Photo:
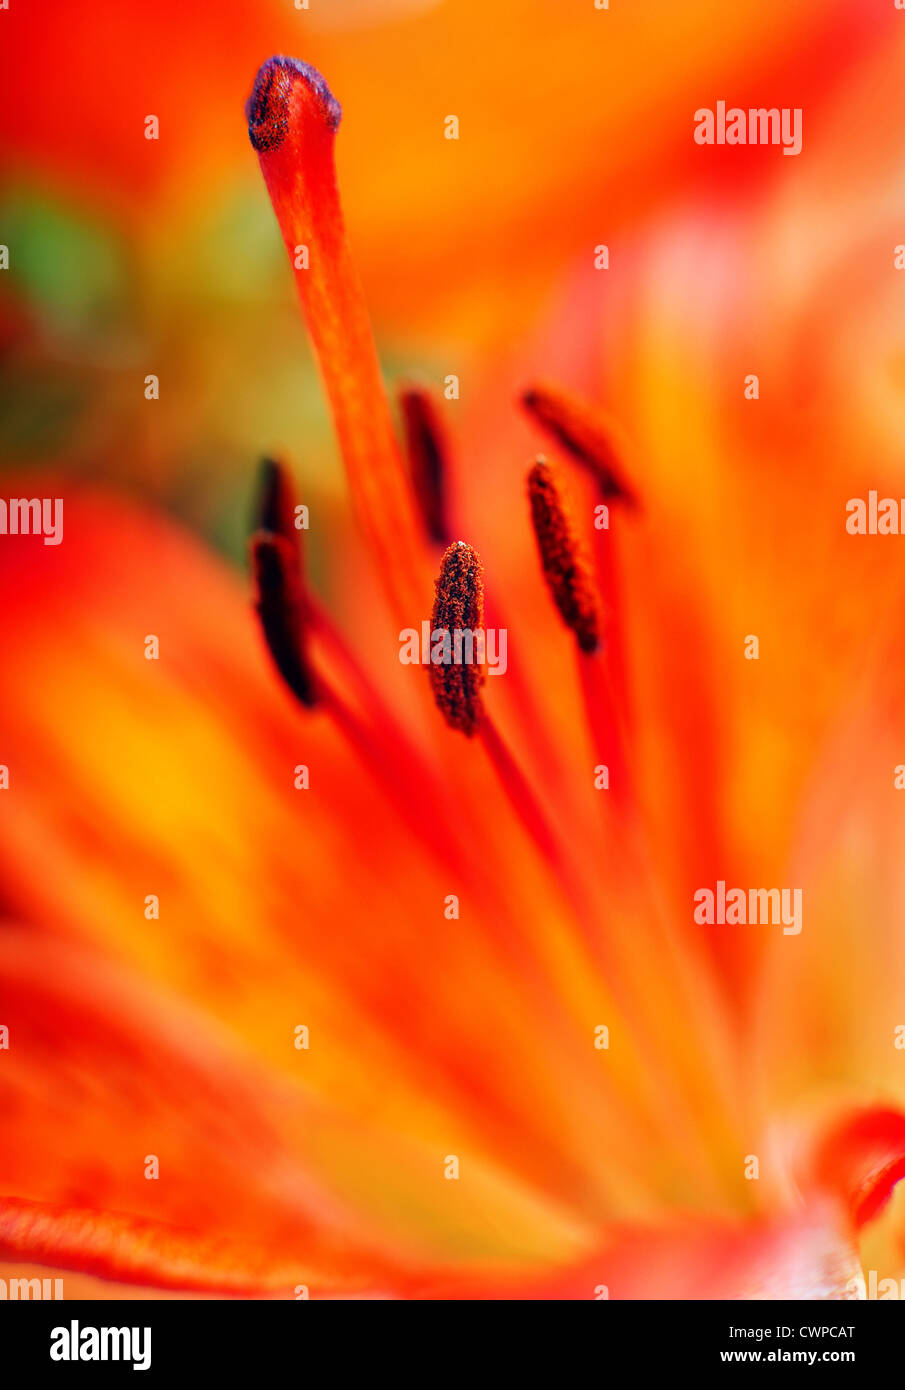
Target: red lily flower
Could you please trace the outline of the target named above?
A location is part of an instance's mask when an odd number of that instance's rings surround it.
[[[691,915],[692,885],[795,861],[784,815],[751,847],[734,803],[746,766],[734,743],[743,667],[720,643],[727,621],[687,602],[694,574],[672,589],[654,578],[679,504],[666,492],[655,438],[644,478],[629,466],[595,407],[529,382],[525,405],[563,459],[530,467],[522,561],[537,547],[544,576],[512,598],[495,587],[495,552],[466,539],[437,554],[435,520],[467,509],[424,506],[426,493],[444,488],[443,449],[422,412],[420,442],[434,461],[413,490],[403,466],[342,224],[331,154],[340,112],[321,76],[302,63],[274,58],[258,73],[248,124],[292,261],[308,246],[296,278],[331,404],[374,586],[353,594],[358,621],[347,639],[306,589],[287,469],[270,466],[252,546],[256,606],[269,660],[236,584],[197,544],[151,514],[98,495],[67,495],[67,545],[0,556],[15,669],[2,672],[13,809],[0,848],[11,925],[0,939],[1,1010],[10,1037],[0,1070],[6,1124],[0,1154],[0,1255],[112,1281],[189,1292],[524,1296],[852,1296],[864,1290],[856,1244],[905,1170],[905,1118],[890,1104],[848,1107],[792,1145],[748,1055],[764,1016],[752,981],[783,973],[779,946],[758,934],[707,936]],[[427,617],[437,574],[433,627],[480,626],[484,617],[512,632],[515,660],[500,688],[474,671],[413,672],[399,662],[396,629]],[[608,507],[612,525],[596,532],[594,571],[570,492]],[[814,768],[787,756],[783,784],[798,809]],[[145,661],[145,633],[159,638],[160,661]],[[832,726],[834,686],[815,712]],[[799,859],[815,884],[826,859]],[[682,497],[690,528],[709,525]],[[759,749],[772,747],[754,718]]]

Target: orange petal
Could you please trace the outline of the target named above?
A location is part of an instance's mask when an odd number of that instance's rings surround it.
[[[14,1197],[0,1197],[0,1259],[74,1270],[106,1280],[144,1285],[151,1288],[251,1296],[266,1293],[281,1293],[288,1298],[298,1297],[300,1284],[313,1296],[329,1297],[344,1293],[386,1295],[386,1288],[374,1283],[369,1285],[351,1261],[348,1269],[329,1269],[303,1255],[294,1260],[255,1245],[205,1235],[137,1217],[82,1208],[31,1202]]]
[[[18,1194],[0,1206],[0,1252],[102,1274],[106,1277],[183,1287],[269,1287],[299,1282],[363,1287],[386,1286],[391,1265],[354,1215],[312,1178],[304,1153],[322,1140],[324,1116],[299,1087],[278,1080],[235,1047],[209,1021],[91,953],[7,927],[0,936],[2,1012],[10,1043],[0,1066],[0,1105],[6,1118],[0,1138],[0,1192]]]
[[[485,1281],[465,1279],[422,1286],[421,1294],[431,1297],[609,1300],[855,1299],[865,1297],[862,1271],[850,1242],[838,1228],[832,1207],[818,1206],[785,1220],[737,1225],[679,1221],[664,1229],[626,1228],[616,1232],[593,1258],[535,1280]]]

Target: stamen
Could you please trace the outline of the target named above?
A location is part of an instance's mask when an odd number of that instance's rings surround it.
[[[604,498],[617,500],[632,508],[638,505],[638,497],[621,474],[619,458],[614,441],[616,428],[601,411],[578,398],[554,386],[539,383],[523,393],[522,402],[529,414],[556,442],[587,468],[594,476]]]
[[[398,613],[417,612],[421,583],[422,540],[389,411],[364,299],[347,244],[334,167],[334,137],[342,112],[319,73],[308,65],[287,57],[274,57],[259,70],[247,109],[250,135],[293,267],[298,291],[325,384],[359,522],[372,547],[378,569]]]
[[[250,544],[252,567],[256,591],[256,608],[268,648],[279,672],[293,694],[308,708],[318,703],[314,676],[307,652],[307,618],[297,555],[288,539],[273,532],[259,531],[252,536]]]
[[[443,555],[432,617],[432,633],[440,631],[447,635],[450,649],[445,655],[453,655],[454,633],[475,633],[484,631],[483,568],[475,550],[462,540],[449,546]],[[485,664],[477,662],[448,660],[429,664],[430,677],[435,699],[448,724],[471,737],[477,728],[483,713],[483,704],[480,692],[486,676]]]
[[[266,458],[262,461],[259,488],[257,524],[256,529],[275,533],[290,542],[298,554],[301,563],[300,535],[295,525],[295,497],[289,472],[285,466],[276,460]]]
[[[416,385],[402,389],[399,397],[405,432],[406,447],[415,494],[425,529],[430,541],[448,546],[450,538],[447,510],[446,488],[447,474],[447,449],[445,435],[436,405],[430,393]]]
[[[600,605],[587,562],[582,554],[560,485],[550,465],[540,456],[529,471],[527,483],[533,525],[543,570],[555,603],[567,627],[573,631],[582,651],[589,655],[597,650],[600,640]]]

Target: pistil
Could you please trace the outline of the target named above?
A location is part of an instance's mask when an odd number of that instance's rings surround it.
[[[414,612],[421,586],[422,540],[391,419],[363,294],[348,246],[335,172],[334,141],[342,110],[319,73],[309,65],[288,57],[273,57],[260,68],[247,107],[249,132],[293,268],[296,285],[324,380],[359,522],[372,548],[377,570],[398,616]]]

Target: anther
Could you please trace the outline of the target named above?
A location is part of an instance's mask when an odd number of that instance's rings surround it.
[[[450,545],[443,555],[432,617],[432,644],[430,678],[436,703],[448,724],[470,737],[478,727],[483,711],[481,689],[487,672],[483,662],[474,660],[477,634],[484,640],[483,569],[475,550],[462,540]],[[456,650],[457,633],[460,641],[470,639],[464,653],[473,659],[462,660]],[[433,658],[437,649],[442,659],[435,662]]]
[[[406,448],[414,492],[426,533],[432,542],[447,545],[450,539],[447,512],[447,449],[445,435],[435,402],[429,392],[417,386],[410,386],[401,390],[399,398],[405,434]]]
[[[533,527],[544,574],[557,608],[566,625],[575,635],[580,649],[587,654],[595,653],[600,643],[600,604],[588,565],[582,553],[559,481],[550,465],[539,457],[528,472],[527,485]]]
[[[614,440],[615,431],[600,411],[577,397],[550,385],[539,383],[523,393],[522,403],[534,420],[564,449],[587,468],[595,476],[603,498],[620,501],[629,506],[637,506],[637,496],[623,476]]]

